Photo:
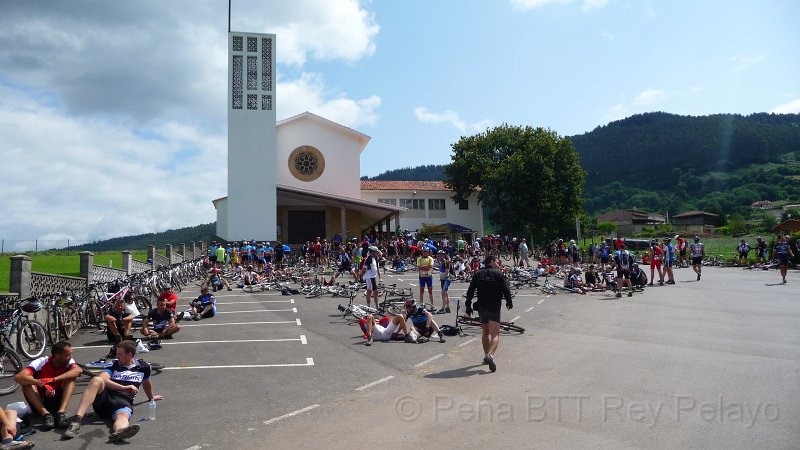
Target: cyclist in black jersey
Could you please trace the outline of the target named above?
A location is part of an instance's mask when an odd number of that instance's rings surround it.
[[[113,431],[109,436],[109,442],[116,442],[127,439],[138,433],[140,426],[129,422],[133,412],[133,402],[139,391],[139,387],[142,386],[149,400],[163,400],[163,395],[154,395],[152,384],[150,380],[151,368],[147,362],[135,358],[136,346],[132,341],[124,341],[117,345],[117,358],[111,366],[90,381],[80,400],[76,413],[71,419],[69,426],[63,435],[63,439],[71,439],[77,436],[80,429],[80,424],[90,405],[98,416],[113,419]]]

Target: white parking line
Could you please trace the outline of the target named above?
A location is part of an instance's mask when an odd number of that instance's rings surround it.
[[[520,319],[523,316],[517,316],[510,321],[513,323]]]
[[[254,293],[232,294],[217,294],[216,296],[220,297],[221,298],[233,297],[244,296],[263,296],[268,295],[273,296],[277,295],[277,291],[276,289],[275,293]]]
[[[385,382],[390,380],[394,378],[394,376],[388,376],[386,377],[381,379],[367,384],[363,386],[359,387],[354,390],[358,391],[362,391],[374,386]]]
[[[174,345],[197,344],[222,343],[241,343],[264,342],[277,342],[300,341],[302,345],[307,345],[306,335],[302,335],[298,338],[288,338],[266,339],[235,340],[193,341],[167,342],[162,340],[161,345]],[[108,347],[108,344],[100,344],[96,345],[78,346],[71,347],[74,349],[79,349],[102,348]]]
[[[458,347],[463,347],[477,340],[477,338],[473,338],[460,344],[458,344]]]
[[[216,323],[194,324],[182,324],[181,328],[193,327],[216,326],[223,326],[244,325],[267,324],[285,324],[294,323],[299,326],[301,325],[300,320],[296,319],[297,320],[283,321],[262,321],[250,322],[228,323]]]
[[[218,369],[241,368],[259,368],[282,367],[297,367],[314,366],[313,358],[306,358],[306,363],[282,364],[263,364],[249,365],[245,364],[239,365],[229,365],[207,366],[189,366],[167,367],[161,370],[177,370],[200,369]]]
[[[295,416],[314,409],[320,406],[319,404],[314,404],[309,406],[293,412],[265,421],[264,424],[267,425]]]
[[[434,356],[430,358],[415,365],[415,367],[420,367],[441,357],[445,355],[443,354],[440,353],[440,354]]]
[[[257,310],[235,311],[218,311],[217,314],[225,314],[244,313],[267,312],[292,312],[297,313],[297,308],[292,308],[290,309],[285,309],[263,310]]]
[[[535,306],[533,306],[525,310],[526,313],[530,312],[531,310],[535,309]]]
[[[287,303],[294,304],[295,302],[293,298],[288,300],[270,300],[256,301],[234,302],[217,302],[216,305],[226,305],[247,304],[270,303]]]
[[[546,299],[542,299],[538,301],[537,304],[538,305],[544,302],[545,300]],[[549,298],[549,295],[548,296]]]

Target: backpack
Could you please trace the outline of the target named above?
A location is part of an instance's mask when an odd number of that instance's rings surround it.
[[[629,252],[625,251],[621,251],[620,254],[620,265],[623,267],[630,267],[630,256]]]
[[[448,325],[441,325],[440,327],[439,325],[440,332],[446,336],[454,336],[459,335],[461,330],[457,327],[452,326]]]

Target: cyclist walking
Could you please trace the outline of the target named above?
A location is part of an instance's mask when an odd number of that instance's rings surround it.
[[[478,300],[475,305],[482,328],[482,344],[485,355],[483,360],[483,364],[488,364],[491,372],[496,372],[496,363],[494,357],[499,344],[501,301],[505,297],[507,309],[512,309],[513,305],[510,291],[504,276],[500,270],[499,260],[493,255],[488,255],[484,261],[483,268],[478,270],[473,276],[466,295],[466,315],[471,316],[473,311],[472,306],[472,300],[477,289]]]
[[[782,283],[787,283],[786,278],[788,266],[788,261],[790,257],[794,257],[790,244],[788,235],[780,236],[774,245],[773,250],[773,255],[778,258],[779,267],[782,278]]]
[[[702,260],[705,255],[704,250],[704,244],[700,242],[700,237],[695,235],[694,239],[694,243],[690,245],[690,249],[692,257],[692,265],[693,269],[697,275],[697,281],[699,281],[701,277],[702,264]]]

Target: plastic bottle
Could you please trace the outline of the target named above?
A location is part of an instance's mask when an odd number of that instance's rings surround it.
[[[148,406],[149,412],[148,419],[152,421],[152,420],[156,420],[156,414],[157,406],[156,401],[155,399],[151,399]]]

